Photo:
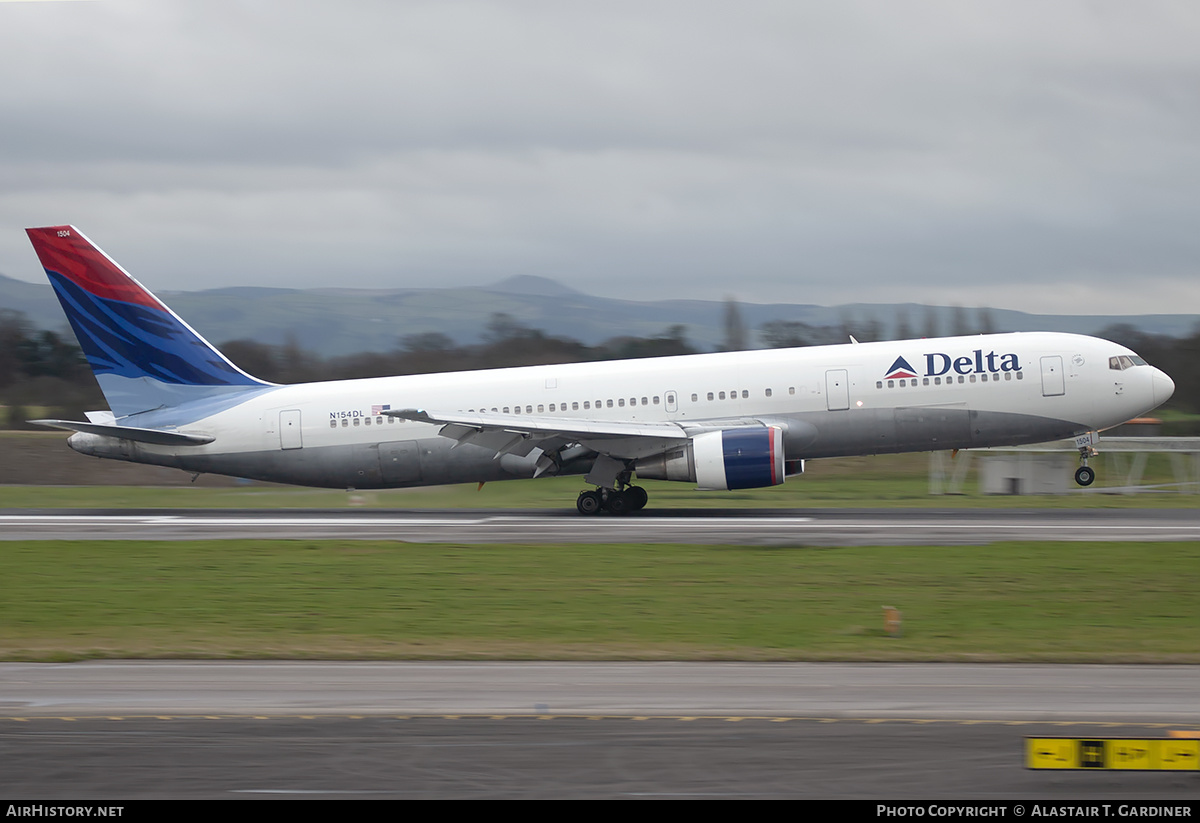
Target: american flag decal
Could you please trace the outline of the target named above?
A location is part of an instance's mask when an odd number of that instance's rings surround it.
[[[390,404],[385,404],[383,405],[373,405],[371,413],[373,415],[379,415],[391,408]]]

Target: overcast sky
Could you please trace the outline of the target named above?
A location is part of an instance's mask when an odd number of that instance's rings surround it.
[[[654,2],[500,2],[101,0],[94,2],[0,2],[0,273],[32,282],[43,277],[22,228],[72,222],[154,291],[236,285],[394,287],[487,284],[515,274],[544,275],[589,293],[632,299],[735,296],[747,302],[918,302],[1079,313],[1200,313],[1200,4],[1193,2],[893,2]]]

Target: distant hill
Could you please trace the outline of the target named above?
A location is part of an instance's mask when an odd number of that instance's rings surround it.
[[[558,298],[584,296],[582,293],[548,278],[530,275],[516,275],[501,281],[493,286],[484,287],[488,290],[506,294]]]
[[[67,327],[67,322],[59,304],[49,284],[39,285],[13,279],[0,274],[0,309],[10,309],[23,312],[35,328],[58,330]]]
[[[684,325],[686,338],[701,351],[718,347],[724,338],[725,302],[691,300],[633,301],[588,295],[543,277],[517,276],[483,287],[375,290],[236,287],[196,292],[163,292],[159,295],[192,326],[216,344],[240,338],[278,345],[291,340],[323,357],[393,349],[404,335],[439,331],[461,344],[479,341],[494,313],[507,313],[517,322],[552,335],[573,338],[591,346],[617,336],[659,336],[673,325]],[[956,313],[977,324],[978,310],[908,305],[853,304],[829,307],[811,305],[739,303],[744,326],[753,333],[770,321],[785,320],[821,326],[877,324],[883,335],[892,337],[902,316],[915,337],[922,335],[931,319],[939,335],[951,334]],[[1200,315],[1037,315],[993,308],[987,311],[994,331],[1047,330],[1093,334],[1108,326],[1124,323],[1146,332],[1185,337],[1196,328]],[[50,285],[29,284],[0,275],[0,307],[22,310],[36,327],[60,330],[67,326]],[[750,345],[760,345],[757,335],[750,334]]]

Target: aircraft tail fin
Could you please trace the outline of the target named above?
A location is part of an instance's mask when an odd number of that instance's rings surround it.
[[[273,386],[242,371],[73,226],[67,225],[26,230],[113,413],[119,417],[229,393]]]

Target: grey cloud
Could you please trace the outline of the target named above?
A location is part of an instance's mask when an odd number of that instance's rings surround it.
[[[543,274],[592,292],[651,297],[689,294],[830,303],[864,298],[975,302],[1032,310],[1171,310],[1191,290],[1200,204],[1197,153],[1200,12],[1187,3],[774,3],[664,2],[660,3],[110,2],[92,4],[0,4],[0,180],[0,272],[32,280],[36,270],[19,229],[32,223],[72,221],[156,288],[326,283],[487,282],[515,273]],[[1138,277],[1136,301],[1120,292]]]

